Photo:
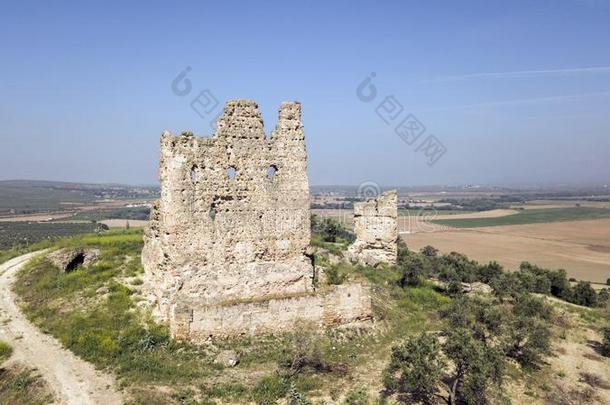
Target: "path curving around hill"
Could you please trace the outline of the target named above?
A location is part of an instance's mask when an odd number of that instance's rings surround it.
[[[116,384],[112,376],[95,369],[93,365],[81,359],[65,348],[53,337],[42,332],[27,320],[18,307],[15,294],[11,291],[11,287],[19,270],[33,257],[44,252],[40,251],[19,256],[0,265],[0,339],[7,341],[13,347],[14,351],[11,361],[18,361],[36,369],[53,390],[57,401],[62,404],[103,404],[108,405],[121,404],[123,400],[122,396],[116,389]]]

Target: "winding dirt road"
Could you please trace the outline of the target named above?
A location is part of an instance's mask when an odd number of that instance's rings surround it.
[[[79,358],[61,346],[59,342],[52,337],[43,333],[30,323],[20,311],[15,302],[15,294],[10,290],[16,274],[23,265],[40,251],[20,256],[0,265],[0,316],[2,320],[0,324],[0,338],[10,343],[14,350],[13,358],[37,370],[47,382],[54,391],[58,402],[62,404],[100,404],[111,405],[123,403],[121,394],[115,389],[116,385],[112,377],[97,370],[89,363]]]

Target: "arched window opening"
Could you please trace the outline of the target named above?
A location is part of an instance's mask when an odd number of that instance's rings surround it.
[[[229,178],[229,179],[234,180],[236,175],[236,168],[232,166],[230,166],[227,170],[227,174]]]

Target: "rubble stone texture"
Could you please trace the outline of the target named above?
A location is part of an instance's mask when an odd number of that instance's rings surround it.
[[[94,263],[98,258],[100,254],[99,249],[69,248],[62,248],[47,255],[47,259],[54,265],[64,272],[69,272],[74,270],[79,266],[87,267]]]
[[[307,173],[307,158],[301,121],[301,105],[297,103],[281,103],[277,125],[269,138],[265,136],[261,115],[255,102],[248,100],[227,101],[213,137],[194,137],[189,131],[177,137],[167,132],[162,134],[159,173],[161,197],[153,205],[146,233],[142,259],[145,270],[145,288],[152,293],[157,303],[158,317],[169,321],[173,336],[194,340],[204,339],[211,335],[225,335],[245,332],[254,333],[287,328],[306,311],[307,304],[295,309],[291,301],[286,305],[286,297],[310,299],[314,296],[312,263],[305,253],[310,241],[309,187]],[[270,305],[270,301],[278,299],[285,305]],[[290,307],[293,312],[281,313],[284,307]],[[363,316],[370,316],[370,308],[364,310]],[[338,315],[339,321],[350,321]],[[243,305],[254,302],[258,305]]]
[[[398,234],[397,219],[398,215],[397,204],[397,193],[395,189],[384,193],[377,197],[369,199],[364,202],[354,204],[354,229],[356,236],[356,240],[348,249],[348,257],[352,260],[370,266],[377,266],[382,263],[395,264],[397,260],[397,248]]]

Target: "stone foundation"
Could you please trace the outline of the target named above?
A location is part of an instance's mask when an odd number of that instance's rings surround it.
[[[232,302],[211,306],[200,306],[183,303],[177,304],[173,312],[174,336],[183,339],[198,341],[211,337],[219,337],[234,336],[243,334],[256,335],[291,331],[301,322],[308,322],[321,326],[337,325],[372,319],[370,290],[368,286],[357,284],[331,286],[327,291],[285,297],[263,298],[250,302]]]

